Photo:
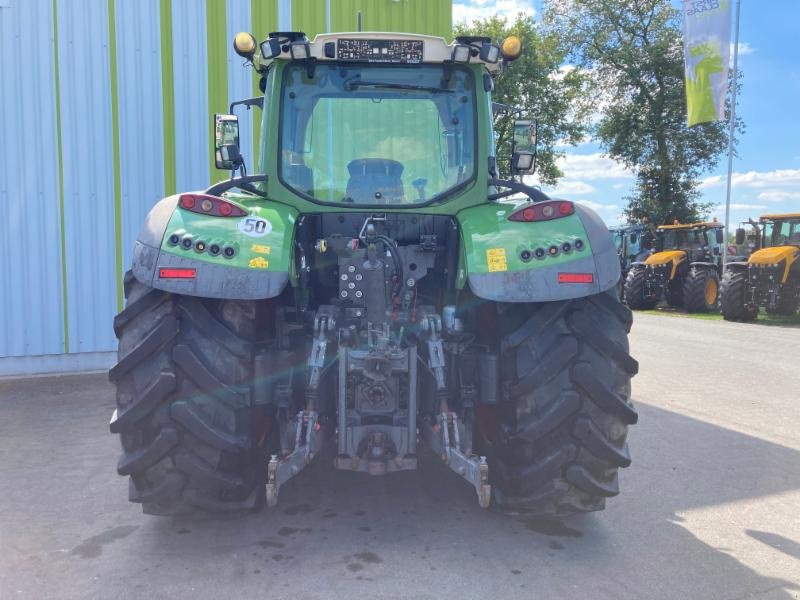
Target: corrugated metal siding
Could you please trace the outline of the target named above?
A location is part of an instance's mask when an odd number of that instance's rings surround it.
[[[452,34],[451,15],[451,0],[402,0],[398,2],[391,0],[331,0],[332,31],[357,31],[357,12],[362,12],[362,31],[413,32],[450,38]],[[324,11],[324,3],[320,0],[318,3]],[[302,0],[308,2],[313,0]]]
[[[205,188],[210,181],[210,131],[208,18],[225,19],[225,60],[213,67],[228,102],[257,94],[257,80],[230,48],[233,35],[240,30],[251,30],[260,42],[271,31],[292,28],[313,35],[325,30],[325,0],[213,0],[211,14],[204,0],[57,0],[7,0],[0,4],[0,107],[5,129],[3,158],[0,162],[0,205],[6,209],[6,217],[0,220],[0,375],[9,373],[1,360],[49,354],[103,352],[116,348],[112,325],[118,302],[117,281],[129,262],[134,239],[148,210],[165,192],[166,182],[174,180],[177,191]],[[362,10],[365,30],[413,31],[450,36],[450,0],[331,0],[332,30],[355,30],[357,12]],[[254,133],[261,111],[241,111],[241,141],[251,172],[257,162]],[[24,34],[38,31],[47,41],[39,52],[29,53]],[[163,91],[166,83],[174,94],[174,122],[170,115]],[[163,146],[175,135],[174,170]],[[112,66],[109,30],[115,29],[116,60]],[[173,64],[161,54],[164,41],[171,42]],[[172,18],[171,28],[162,32],[164,14]],[[115,176],[119,173],[120,197],[115,194]],[[214,44],[222,49],[219,32],[214,32]],[[114,9],[114,21],[109,23],[109,5]],[[59,173],[63,173],[63,196],[60,191]],[[59,136],[63,168],[59,170]]]
[[[250,0],[228,0],[226,18],[227,75],[228,105],[232,101],[245,99],[253,96],[253,71],[251,67],[245,67],[244,60],[234,52],[232,42],[235,35],[241,31],[251,31]],[[253,143],[253,117],[260,118],[260,110],[256,108],[248,111],[242,107],[237,107],[236,112],[240,122],[240,145],[249,172],[255,172],[254,157],[252,153]]]
[[[0,220],[0,356],[38,355],[64,352],[56,125],[55,88],[53,57],[53,21],[51,0],[28,0],[21,7],[19,1],[0,9],[0,112],[3,118],[3,147],[0,163],[0,205],[5,213]],[[39,32],[43,42],[36,52],[26,53],[25,60],[19,60],[19,48],[27,48],[26,37],[32,31]],[[21,94],[19,90],[31,90],[30,94]]]
[[[209,113],[207,91],[208,92],[205,0],[173,0],[173,42],[174,54],[173,65],[175,108],[176,172],[177,191],[205,189],[210,181],[209,162],[209,125],[212,117]]]
[[[134,3],[124,0],[116,0],[117,64],[119,99],[120,158],[122,200],[122,263],[125,270],[130,263],[132,249],[142,222],[152,206],[165,195],[163,161],[163,135],[159,0],[140,0]]]
[[[110,326],[116,311],[115,241],[112,133],[108,20],[107,3],[90,0],[59,0],[57,6],[63,159],[68,307],[68,324],[70,335],[70,352],[106,351],[115,348],[115,339]]]

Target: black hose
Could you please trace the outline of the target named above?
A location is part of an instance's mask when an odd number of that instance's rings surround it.
[[[383,242],[392,257],[398,277],[395,293],[399,292],[404,281],[404,270],[402,260],[398,249],[393,240],[384,235],[380,235],[376,238]]]

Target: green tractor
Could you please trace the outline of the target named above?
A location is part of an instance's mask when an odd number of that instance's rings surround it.
[[[423,447],[439,456],[452,471],[474,487],[480,506],[495,505],[500,511],[556,517],[603,508],[606,499],[619,494],[618,469],[631,463],[625,435],[638,416],[630,401],[630,380],[639,367],[627,348],[632,313],[617,300],[620,261],[604,223],[592,210],[497,175],[492,118],[493,76],[521,53],[521,41],[462,37],[449,44],[439,37],[385,33],[322,34],[310,41],[300,32],[277,32],[258,45],[251,34],[237,34],[233,47],[254,66],[264,97],[233,103],[262,107],[260,159],[255,175],[245,175],[235,115],[216,115],[216,163],[232,177],[205,190],[166,197],[152,208],[136,241],[131,268],[125,278],[126,307],[114,320],[119,360],[109,373],[116,388],[117,407],[109,426],[123,444],[117,472],[128,477],[130,498],[150,514],[175,514],[193,510],[236,511],[276,505],[281,487],[317,457],[328,456],[336,469],[379,475],[416,468]],[[535,128],[528,121],[517,123],[511,170],[517,175],[532,173],[535,162]]]
[[[707,312],[716,310],[718,305],[722,254],[724,246],[723,224],[715,222],[663,225],[656,228],[656,251],[643,261],[632,263],[625,282],[624,292],[626,302],[633,310],[652,309],[664,298],[671,307],[682,307],[688,312]]]
[[[641,224],[633,225],[613,226],[608,228],[620,259],[621,275],[618,287],[619,298],[624,299],[624,283],[631,266],[634,262],[640,262],[646,259],[650,252],[646,239],[651,236],[646,226]]]
[[[721,286],[721,311],[725,319],[731,321],[755,321],[761,306],[770,314],[791,316],[797,313],[800,302],[800,213],[762,215],[758,225],[754,225],[756,250],[746,257],[727,263]],[[747,242],[747,234],[744,227],[736,230],[736,244],[741,245]]]

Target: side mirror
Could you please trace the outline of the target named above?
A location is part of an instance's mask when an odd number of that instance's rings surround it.
[[[716,229],[716,243],[719,244],[723,244],[724,242],[724,234],[722,229]]]
[[[746,232],[744,228],[737,228],[735,232],[735,241],[736,245],[744,245],[746,238]]]
[[[239,147],[239,126],[238,119],[235,115],[223,114],[214,114],[215,134],[215,165],[217,169],[234,171],[242,166],[243,162]]]
[[[515,120],[513,124],[512,151],[512,173],[516,175],[528,175],[535,173],[535,164],[537,144],[537,126],[534,121],[526,120]]]
[[[638,237],[636,233],[631,233],[630,236],[629,240],[631,244],[636,244]]]

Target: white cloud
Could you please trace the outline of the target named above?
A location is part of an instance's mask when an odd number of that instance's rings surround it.
[[[496,14],[511,21],[515,19],[519,12],[532,18],[535,14],[535,10],[533,6],[533,0],[456,0],[452,6],[453,23],[463,22],[470,23],[476,20],[490,17]]]
[[[614,211],[615,210],[619,210],[619,205],[613,204],[604,204],[596,202],[589,200],[576,200],[575,202],[593,209],[597,211],[604,210]]]
[[[767,208],[767,205],[749,204],[735,203],[731,203],[730,208],[732,210],[763,210]],[[719,213],[724,212],[725,208],[725,204],[720,204],[722,205],[717,205],[714,209],[714,213]]]
[[[767,190],[758,194],[758,200],[770,202],[782,202],[788,200],[795,200],[800,201],[800,191]]]
[[[779,187],[789,186],[800,189],[800,169],[781,169],[770,171],[751,171],[744,173],[733,173],[732,180],[733,187],[752,188],[759,189],[763,188],[781,186]],[[726,178],[721,175],[715,175],[706,178],[701,182],[700,187],[705,189],[719,186],[725,184]]]
[[[627,184],[622,183],[612,184],[612,189],[619,190],[624,189],[629,187],[629,185]]]
[[[558,165],[564,173],[566,180],[593,180],[616,179],[628,179],[633,177],[634,173],[616,161],[599,153],[591,154],[569,154],[558,160]]]
[[[752,54],[756,51],[749,43],[740,41],[738,45],[739,51],[739,56],[743,56]],[[730,49],[731,57],[733,56],[734,46],[733,42],[731,42]]]
[[[561,180],[553,189],[554,194],[571,195],[578,195],[594,193],[597,190],[592,186],[584,182],[575,180]]]

